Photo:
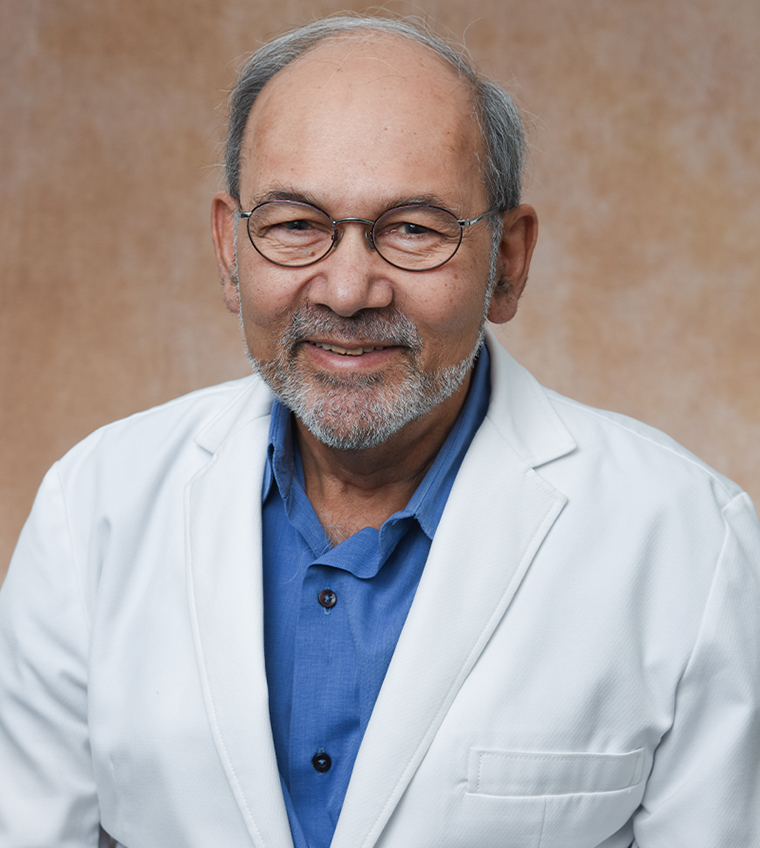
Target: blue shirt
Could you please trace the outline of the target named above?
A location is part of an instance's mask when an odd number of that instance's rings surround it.
[[[429,549],[455,478],[465,454],[486,413],[490,396],[489,357],[484,345],[478,359],[464,407],[432,465],[406,507],[390,516],[379,530],[367,526],[333,548],[305,492],[303,470],[289,410],[275,400],[272,412],[268,457],[262,495],[263,543],[264,641],[272,731],[281,780],[295,848],[328,848],[335,830],[357,752],[422,573]]]

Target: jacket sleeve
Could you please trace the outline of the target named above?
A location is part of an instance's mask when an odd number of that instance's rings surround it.
[[[72,549],[66,511],[55,465],[44,479],[28,521],[23,530],[0,596],[0,844],[5,848],[30,848],[44,845],[59,848],[97,848],[99,841],[99,811],[88,736],[87,713],[87,665],[89,625],[85,602],[86,586],[81,563],[77,563]]]
[[[659,743],[641,808],[635,820],[636,847],[641,848],[760,848],[760,524],[747,494],[735,497],[725,508],[726,534],[696,643],[678,688],[671,729]]]

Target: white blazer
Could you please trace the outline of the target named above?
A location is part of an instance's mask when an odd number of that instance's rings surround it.
[[[747,495],[663,435],[628,418],[594,410],[544,390],[491,339],[493,400],[455,481],[413,604],[363,740],[332,845],[337,848],[747,848],[760,845],[760,525]],[[80,848],[109,844],[99,827],[125,848],[287,848],[292,845],[270,731],[262,638],[261,493],[271,396],[257,377],[195,393],[101,429],[75,448],[48,472],[19,543],[0,601],[0,847]]]

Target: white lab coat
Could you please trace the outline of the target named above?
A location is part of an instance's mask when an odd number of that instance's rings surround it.
[[[748,496],[662,434],[622,416],[593,410],[545,390],[490,339],[493,389],[490,409],[461,467],[433,543],[428,562],[360,749],[332,845],[336,848],[748,848],[760,845],[760,528]],[[291,843],[270,730],[262,637],[260,501],[271,396],[255,376],[196,393],[102,429],[73,449],[45,478],[0,597],[0,847],[81,848],[98,845],[99,825],[126,848],[287,848]]]

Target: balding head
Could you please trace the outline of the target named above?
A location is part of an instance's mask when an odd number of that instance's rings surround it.
[[[320,20],[282,36],[261,48],[244,67],[231,96],[229,128],[225,162],[227,190],[236,199],[240,194],[240,159],[243,140],[251,109],[267,83],[286,67],[328,39],[355,38],[361,31],[368,40],[381,35],[392,35],[422,46],[446,65],[461,81],[470,98],[470,110],[483,137],[484,159],[481,163],[482,176],[487,188],[490,205],[505,210],[519,204],[524,152],[524,138],[519,115],[512,101],[499,86],[478,74],[460,53],[428,31],[405,21],[365,16],[344,16]]]
[[[397,35],[357,30],[339,38],[326,39],[283,69],[265,86],[251,109],[241,149],[239,190],[242,203],[247,208],[266,199],[259,191],[291,191],[290,174],[298,170],[298,190],[313,200],[328,187],[332,202],[341,205],[343,200],[354,210],[355,196],[368,187],[375,201],[389,207],[432,195],[433,188],[445,183],[453,192],[451,196],[435,196],[435,202],[448,208],[488,208],[488,194],[480,167],[485,155],[482,137],[473,116],[469,89],[452,67],[423,45]],[[450,180],[452,163],[458,163],[459,184]],[[473,186],[479,187],[473,200]]]

